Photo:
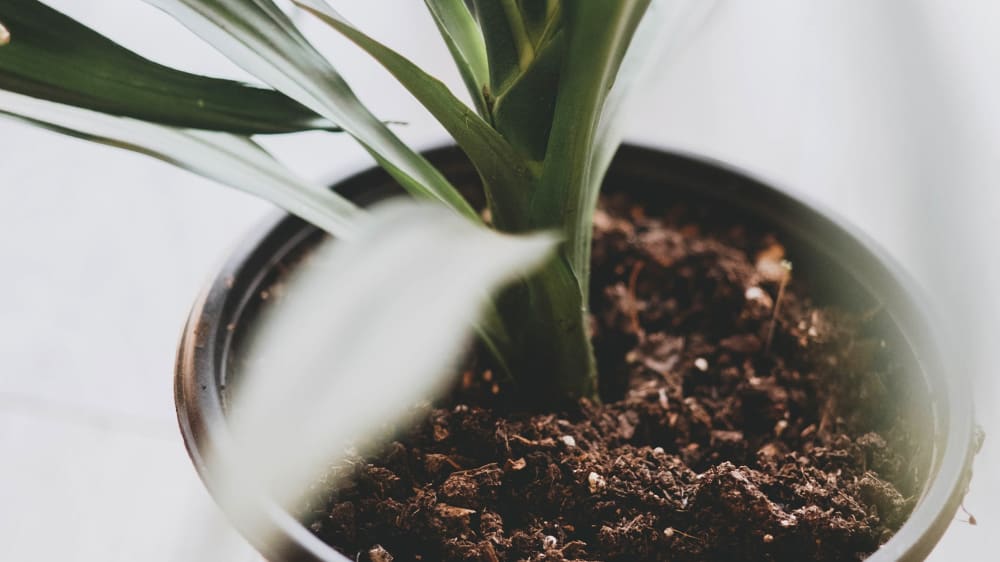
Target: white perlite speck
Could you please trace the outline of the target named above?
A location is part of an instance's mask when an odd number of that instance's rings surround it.
[[[694,360],[694,366],[699,370],[703,372],[707,371],[709,366],[708,362],[705,358],[699,357]]]
[[[376,545],[370,549],[368,553],[369,558],[374,562],[392,562],[394,558],[387,550],[380,545]]]
[[[591,493],[595,493],[602,489],[606,487],[606,482],[603,476],[595,472],[590,472],[588,476],[588,482]]]
[[[567,435],[561,438],[563,442],[568,448],[572,448],[576,447],[576,442],[574,438],[574,437]]]

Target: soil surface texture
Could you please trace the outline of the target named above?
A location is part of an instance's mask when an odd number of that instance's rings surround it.
[[[600,364],[603,404],[584,401],[564,412],[522,412],[503,404],[506,387],[483,368],[469,368],[449,399],[422,409],[417,422],[375,453],[339,464],[319,486],[327,491],[304,518],[312,531],[353,560],[388,561],[861,561],[896,531],[912,511],[922,476],[911,458],[911,436],[885,382],[898,367],[871,321],[879,312],[869,304],[822,302],[776,235],[758,227],[711,220],[711,210],[676,206],[652,216],[620,195],[603,201],[595,221],[592,292],[593,336]]]

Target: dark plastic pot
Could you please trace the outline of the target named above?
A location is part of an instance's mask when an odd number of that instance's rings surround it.
[[[924,559],[950,524],[966,490],[977,445],[969,387],[948,370],[938,348],[931,324],[921,309],[913,287],[900,270],[876,245],[843,221],[809,203],[722,164],[698,157],[625,145],[610,170],[609,189],[627,190],[636,200],[655,207],[675,201],[708,201],[712,210],[740,217],[741,222],[757,221],[781,234],[796,262],[796,271],[819,272],[809,279],[817,289],[844,292],[882,304],[885,333],[910,366],[897,371],[887,384],[899,398],[904,415],[910,416],[921,442],[919,458],[912,459],[926,476],[919,504],[899,532],[868,560],[881,562]],[[233,359],[239,355],[240,336],[253,321],[260,302],[259,293],[277,277],[282,265],[320,239],[322,232],[298,219],[286,215],[273,219],[255,230],[235,252],[193,308],[180,345],[176,368],[175,395],[180,429],[193,462],[211,492],[215,486],[204,467],[204,454],[212,445],[226,449],[231,438],[223,421],[227,408],[226,385],[237,377]],[[258,503],[286,544],[282,546],[255,544],[269,560],[350,561],[313,536],[305,527],[263,496]],[[364,205],[399,191],[381,169],[369,169],[336,184],[336,190]],[[458,185],[476,185],[476,175],[463,156],[454,146],[428,152],[427,157]]]

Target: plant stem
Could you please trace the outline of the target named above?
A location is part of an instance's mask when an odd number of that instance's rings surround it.
[[[597,400],[597,370],[589,335],[587,317],[578,283],[563,255],[549,262],[537,273],[506,295],[501,309],[507,312],[506,321],[509,333],[515,339],[519,354],[511,371],[530,404],[567,406],[582,398]]]
[[[567,2],[563,8],[566,28],[568,32],[567,57],[562,68],[559,91],[542,176],[532,202],[533,219],[540,223],[557,223],[567,240],[569,265],[579,281],[579,289],[586,303],[588,288],[592,219],[599,181],[591,177],[595,135],[603,105],[633,34],[650,0],[629,0],[620,2]]]

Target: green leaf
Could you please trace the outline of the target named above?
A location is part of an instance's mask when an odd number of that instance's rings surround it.
[[[489,83],[489,70],[485,44],[483,36],[466,4],[465,0],[425,0],[426,5],[432,16],[453,58],[477,110],[484,119],[490,119],[490,113],[485,96]]]
[[[551,253],[555,239],[546,234],[512,237],[476,225],[436,205],[397,200],[374,207],[351,241],[320,245],[306,265],[289,273],[283,298],[263,310],[246,348],[250,350],[227,423],[235,449],[216,451],[213,482],[219,483],[227,513],[250,518],[263,514],[251,504],[262,490],[294,513],[307,496],[310,485],[344,457],[348,445],[377,445],[387,426],[410,423],[419,403],[434,398],[452,382],[480,309],[504,283],[529,273]],[[262,520],[240,520],[243,532],[265,533],[274,526]]]
[[[476,18],[483,33],[488,56],[490,79],[490,91],[493,96],[504,89],[530,62],[534,55],[532,46],[524,28],[515,0],[473,0]]]
[[[517,4],[528,36],[534,45],[538,46],[552,17],[558,12],[559,0],[517,0]]]
[[[594,152],[594,140],[607,93],[613,87],[619,66],[650,0],[623,0],[619,2],[565,0],[563,5],[564,31],[567,35],[567,48],[543,173],[532,206],[533,219],[540,225],[559,226],[566,237],[568,245],[566,257],[587,303],[593,205],[596,200],[595,186],[590,177]]]
[[[527,226],[520,221],[525,218],[528,191],[535,179],[521,157],[502,136],[474,112],[452,94],[444,84],[422,70],[409,60],[358,30],[322,0],[293,0],[297,5],[310,12],[364,50],[385,67],[444,127],[466,153],[481,175],[497,215],[498,224],[513,230],[520,230]]]
[[[173,164],[232,187],[266,199],[339,237],[352,237],[354,225],[363,212],[350,202],[330,190],[303,182],[249,138],[225,133],[184,130],[106,114],[41,100],[15,93],[0,91],[0,113],[69,135],[149,155]]]
[[[116,115],[129,117],[178,127],[225,131],[242,134],[283,133],[312,129],[335,129],[330,122],[279,92],[234,81],[195,75],[155,63],[127,49],[59,12],[35,0],[5,0],[0,7],[0,17],[10,32],[10,43],[0,49],[0,89]]]
[[[560,32],[543,45],[528,68],[518,76],[496,100],[494,106],[494,122],[498,131],[516,147],[521,150],[527,159],[539,162],[545,158],[559,87],[560,75],[565,54],[565,34]]]
[[[145,0],[167,12],[241,67],[266,83],[339,125],[354,138],[406,189],[414,195],[437,200],[473,220],[480,220],[477,213],[441,173],[424,158],[405,144],[364,106],[341,76],[303,37],[284,13],[269,0]]]

